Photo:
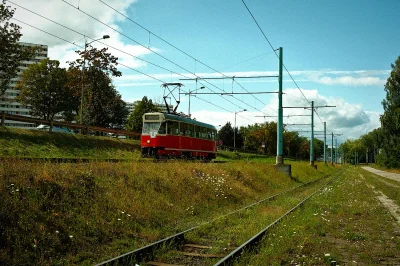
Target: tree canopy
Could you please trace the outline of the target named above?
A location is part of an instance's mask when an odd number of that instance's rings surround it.
[[[221,140],[223,145],[226,146],[233,147],[233,140],[234,132],[230,122],[227,122],[223,127],[222,126],[218,132],[218,140]]]
[[[118,58],[107,52],[107,47],[100,50],[93,48],[83,50],[77,52],[81,57],[74,62],[70,62],[70,67],[68,71],[70,75],[69,87],[73,94],[80,100],[75,102],[75,108],[77,111],[77,121],[82,121],[84,124],[105,127],[123,128],[126,122],[128,111],[124,102],[112,83],[112,78],[121,76],[121,72],[116,69]]]
[[[18,83],[16,88],[20,90],[20,94],[17,98],[17,100],[24,104],[30,106],[30,114],[35,117],[39,117],[48,121],[53,121],[56,114],[68,111],[71,107],[70,103],[72,98],[66,85],[67,85],[68,77],[66,69],[59,67],[59,61],[46,59],[37,64],[32,64],[23,72],[21,80]]]
[[[395,62],[396,63],[391,65],[392,69],[390,76],[387,80],[385,87],[386,97],[382,102],[384,114],[380,117],[383,134],[383,146],[382,163],[389,167],[400,167],[400,55]]]
[[[151,99],[150,100],[145,96],[144,96],[141,101],[138,102],[133,111],[130,115],[129,117],[126,125],[126,129],[133,132],[141,133],[142,131],[142,125],[143,123],[142,118],[145,113],[152,112],[158,112],[160,111],[156,105],[155,105]]]

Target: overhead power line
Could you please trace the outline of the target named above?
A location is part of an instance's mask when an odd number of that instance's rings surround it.
[[[267,37],[257,21],[250,10],[246,4],[244,0],[242,0],[243,3],[251,16],[259,29],[263,35],[264,37],[267,41],[271,48],[274,52],[279,59],[279,55],[276,53],[276,49],[274,49],[271,43]],[[305,99],[306,99],[309,104],[311,105],[310,101],[308,100],[296,82],[284,64],[283,65],[283,66],[288,74]]]
[[[105,26],[120,34],[125,37],[134,42],[140,46],[146,49],[159,56],[165,60],[184,70],[193,75],[197,77],[199,77],[197,75],[184,67],[176,63],[157,52],[135,40],[118,30],[112,27],[100,20],[89,14],[81,9],[79,9],[71,4],[64,0],[61,0],[64,2],[73,8],[74,8],[91,18],[95,20]],[[247,103],[235,97],[232,97],[236,100],[244,104],[257,111],[262,112],[262,111]],[[215,85],[207,81],[204,81],[219,90],[224,91]],[[224,98],[225,100],[238,107],[239,108],[243,108],[236,104],[226,98]]]
[[[37,30],[64,41],[73,45],[77,47],[84,48],[84,47],[73,42],[65,39],[56,35],[41,29],[30,24],[15,18],[11,18],[14,20],[25,25],[33,28]],[[159,79],[140,71],[123,64],[119,63],[118,64],[120,65],[130,69],[148,77],[162,83],[167,83],[164,81]],[[235,113],[232,111],[208,101],[196,96],[194,96],[198,99],[209,104],[226,111],[231,113]],[[255,121],[253,121],[241,115],[237,115],[245,119],[255,123]]]
[[[43,18],[49,21],[67,29],[71,31],[94,40],[94,38],[92,38],[81,33],[71,28],[57,22],[46,17],[26,8],[19,5],[11,1],[7,0],[9,2],[25,10]],[[99,43],[100,43],[108,47],[129,55],[137,59],[153,65],[160,68],[168,71],[175,74],[188,78],[188,76],[175,72],[158,65],[146,60],[140,58],[119,49],[111,46],[99,41]],[[226,98],[220,95],[223,99],[234,105],[239,108],[243,108]],[[132,68],[128,67],[126,67],[146,76],[150,77],[150,76],[142,72]],[[261,111],[257,109],[240,100],[238,100],[258,111]],[[206,83],[208,83],[219,89],[219,88],[212,84],[208,82]],[[74,45],[76,44],[68,41],[70,43]],[[191,72],[187,70],[183,68],[181,68],[186,71]],[[126,66],[120,63],[119,63],[122,66]],[[152,77],[150,78],[154,79],[156,78]],[[208,88],[212,91],[214,91],[212,89]],[[33,27],[35,26],[29,25]],[[79,10],[82,12],[84,11]],[[46,31],[41,30],[44,32]]]
[[[121,12],[119,11],[115,8],[101,0],[98,0],[106,6],[113,10],[117,13],[122,16],[149,33],[150,38],[150,34],[156,37],[187,56],[195,61],[195,65],[197,62],[212,70],[217,73],[221,74],[222,76],[226,77],[226,75],[214,68],[189,54],[166,40],[148,29],[135,21]],[[274,112],[278,112],[264,103],[258,98],[253,95],[252,95],[255,99],[268,108],[274,111]],[[237,83],[240,87],[248,92],[250,92],[240,84],[237,81],[233,80],[233,82]],[[244,103],[257,111],[263,112],[246,103],[242,101],[240,102]],[[199,78],[195,73],[191,73],[192,74]],[[191,72],[187,70],[186,69],[189,73]],[[239,99],[235,98],[236,99],[240,101]],[[65,3],[65,0],[61,0],[64,1]]]

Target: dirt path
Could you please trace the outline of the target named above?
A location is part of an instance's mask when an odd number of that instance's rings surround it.
[[[400,225],[400,208],[394,201],[390,199],[384,194],[380,191],[376,191],[376,192],[381,195],[378,195],[377,198],[381,203],[381,204],[386,207],[391,214],[396,220],[399,225]]]
[[[394,180],[400,182],[400,174],[398,174],[387,172],[380,170],[369,167],[360,167],[363,169],[370,172],[380,176]]]
[[[400,226],[400,208],[394,201],[389,198],[382,192],[378,190],[376,190],[374,186],[367,184],[377,195],[377,197],[376,197],[381,203],[391,214],[395,219]],[[369,167],[362,167],[363,169],[378,175],[389,178],[395,180],[400,181],[400,175],[398,174],[392,174],[394,175],[398,175],[399,177],[394,176],[389,177],[385,175],[387,174],[391,174],[393,173],[389,173]],[[393,187],[399,187],[392,184],[383,181],[384,183]],[[361,179],[365,180],[362,174],[360,174]],[[398,178],[399,180],[395,179]],[[377,171],[379,172],[374,172]]]

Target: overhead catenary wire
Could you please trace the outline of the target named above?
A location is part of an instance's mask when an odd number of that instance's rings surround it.
[[[230,68],[231,67],[236,66],[241,64],[252,60],[258,58],[264,57],[269,54],[273,53],[273,51],[269,51],[271,52],[268,52],[252,57],[248,59],[243,60],[239,62],[233,64],[222,68],[220,68],[220,71],[224,69]]]
[[[98,0],[106,6],[113,10],[117,13],[130,21],[144,30],[147,31],[156,37],[169,45],[187,56],[195,61],[195,68],[197,62],[203,65],[217,73],[221,74],[221,75],[226,77],[226,75],[214,68],[200,60],[192,56],[186,52],[171,43],[167,41],[163,38],[146,28],[135,21],[110,5],[101,0]],[[260,102],[265,106],[266,106],[275,112],[278,112],[264,103],[259,99],[253,95],[251,96],[253,97]],[[248,92],[250,92],[249,91],[236,81],[233,78],[233,82],[237,83],[240,87]],[[249,106],[254,109],[255,109],[252,105],[247,105]],[[198,77],[195,73],[190,73],[192,74]],[[61,0],[63,1],[67,3],[65,0]],[[191,71],[185,70],[189,72]],[[248,103],[242,102],[246,104]]]
[[[138,59],[146,62],[153,65],[163,69],[166,70],[168,70],[167,69],[155,64],[137,57],[135,57],[135,56],[125,52],[120,49],[113,47],[101,42],[98,43],[102,43],[104,45],[117,50],[124,53],[132,56]],[[47,18],[30,10],[26,9],[27,10],[43,18],[47,19],[52,22],[57,24],[84,36],[86,36],[85,35],[76,31],[61,24]],[[164,82],[159,79],[157,79],[147,74],[132,68],[124,65],[122,63],[118,63],[122,66],[124,66],[135,71],[140,74],[148,76],[148,77],[156,80],[162,82]],[[22,8],[24,8],[16,4],[11,1],[8,1]],[[174,74],[184,76],[184,75],[174,72]],[[250,106],[254,109],[258,111],[257,109],[252,106]],[[52,35],[51,33],[47,32],[45,33]],[[74,43],[68,42],[70,43],[74,45],[76,44]],[[67,41],[67,40],[60,38],[61,39],[65,41]],[[169,70],[171,73],[173,73],[173,71]],[[240,106],[236,105],[237,107],[241,108]],[[235,105],[235,104],[228,100],[231,103]],[[25,23],[23,23],[27,25],[29,24]],[[82,47],[78,45],[76,45],[79,47]],[[202,99],[198,97],[196,97],[199,99]],[[41,30],[44,32],[46,31]]]
[[[274,52],[279,59],[279,55],[276,53],[276,49],[274,49],[271,43],[264,32],[255,18],[250,10],[246,4],[244,0],[242,0],[243,3],[246,8],[256,24],[259,29],[263,35],[264,37],[267,41],[271,48]],[[286,67],[285,64],[282,63],[283,66],[290,77],[305,99],[306,99],[309,104],[311,105],[310,101],[308,100],[300,88],[297,83],[292,76]]]
[[[259,29],[264,37],[266,39],[272,50],[279,59],[279,56],[269,40],[264,32],[255,18],[250,10],[246,4],[244,0],[242,0],[243,3],[249,13],[253,19]],[[299,91],[300,91],[304,98],[308,103],[310,106],[311,104],[311,103],[307,98],[296,82],[293,77],[288,70],[285,64],[283,62],[282,64],[283,66],[286,71],[296,86]],[[323,124],[323,122],[321,118],[317,112],[317,115],[319,118],[322,124]]]
[[[72,31],[85,37],[87,37],[93,40],[95,39],[81,33],[71,28],[57,22],[46,17],[26,8],[14,3],[14,2],[7,0],[9,2],[25,10],[43,18],[49,21],[67,29]],[[184,75],[165,68],[163,67],[146,60],[137,57],[119,49],[106,44],[100,41],[97,41],[100,43],[108,47],[124,53],[130,55],[135,58],[137,59],[153,65],[160,68],[168,71],[177,75],[178,75],[185,77],[189,77]],[[242,107],[234,103],[228,99],[224,97],[221,96],[223,99],[236,106],[237,107],[242,109]],[[139,73],[144,75],[149,76],[149,75],[135,69],[128,67],[126,67],[133,70]],[[249,106],[258,111],[261,111],[242,101],[241,102]],[[70,43],[74,45],[76,44],[68,41]],[[120,63],[118,63],[122,66],[126,66]],[[208,88],[212,91],[214,91],[212,89]],[[191,72],[189,71],[185,69],[186,71]],[[82,10],[78,10],[81,11],[82,13]],[[205,84],[200,83],[203,85]],[[80,47],[79,44],[78,47]]]
[[[150,35],[152,35],[159,39],[163,41],[172,47],[176,49],[195,61],[195,69],[198,62],[203,65],[222,75],[222,76],[226,76],[226,75],[198,59],[194,57],[166,40],[138,23],[127,16],[110,5],[101,0],[98,0],[103,4],[113,10],[133,23],[149,33],[149,44],[150,42]],[[268,42],[274,53],[278,56],[275,50],[265,34],[244,1],[245,0],[241,0],[247,9],[260,30]],[[284,64],[283,65],[292,80],[303,96],[306,101],[310,104],[312,103],[307,99],[302,91]],[[276,112],[276,111],[268,106],[264,103],[258,98],[253,95],[251,95],[261,103]],[[232,81],[236,83],[241,87],[248,92],[242,85],[235,80]],[[317,114],[322,124],[322,120],[320,117],[317,112]],[[252,106],[250,106],[254,109],[258,110],[257,109]],[[196,70],[194,73],[190,73],[196,75],[195,74]],[[65,0],[61,0],[63,1],[67,3]],[[251,105],[244,103],[249,106]],[[191,71],[185,70],[187,71],[189,72]]]
[[[183,67],[169,59],[159,53],[135,40],[118,30],[105,23],[91,15],[81,9],[79,9],[74,6],[70,3],[64,0],[60,0],[67,4],[73,8],[74,8],[93,19],[105,26],[120,34],[125,37],[134,42],[140,46],[146,49],[159,56],[165,60],[180,68],[197,77],[200,77],[193,73],[184,67]],[[235,97],[232,97],[236,100],[244,104],[257,111],[262,112],[262,111],[247,103]],[[208,84],[215,88],[224,91],[215,85],[207,81],[204,81]],[[239,106],[226,98],[222,97],[227,101],[241,109],[243,108]],[[199,62],[202,62],[197,59],[195,59]],[[209,87],[207,88],[211,90]],[[203,85],[205,84],[200,83]]]
[[[66,42],[81,48],[85,48],[83,46],[76,44],[61,37],[55,35],[44,30],[38,28],[32,25],[15,18],[12,18],[12,19],[21,23],[25,25],[29,26],[45,33],[50,35],[54,37],[62,40]],[[136,69],[130,67],[121,63],[118,63],[118,65],[120,65],[130,69],[138,73],[146,76],[152,79],[165,83],[165,82],[161,80],[147,74]]]
[[[14,20],[25,25],[33,28],[49,35],[53,37],[57,38],[73,45],[77,47],[84,48],[84,47],[73,42],[65,39],[56,35],[41,29],[30,24],[15,18],[11,18]],[[158,81],[162,83],[167,83],[164,81],[147,74],[135,69],[123,64],[119,63],[117,64],[128,68],[150,78]],[[232,113],[234,113],[234,111],[229,110],[225,108],[215,104],[211,102],[196,96],[196,98],[202,101],[212,105],[225,111]],[[252,122],[256,122],[241,115],[237,115],[243,118]]]

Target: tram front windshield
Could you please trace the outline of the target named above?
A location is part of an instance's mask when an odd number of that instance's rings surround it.
[[[150,134],[150,132],[158,132],[159,129],[161,124],[160,122],[145,122],[143,123],[142,134]]]

